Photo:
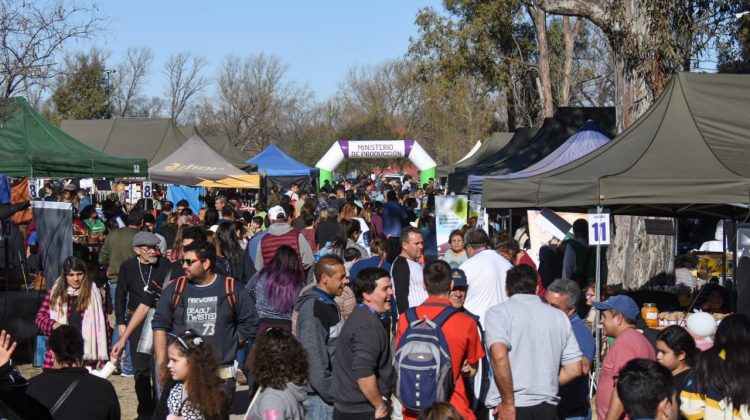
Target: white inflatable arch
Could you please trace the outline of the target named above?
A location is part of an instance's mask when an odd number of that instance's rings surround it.
[[[398,158],[407,157],[420,170],[420,185],[427,183],[430,178],[435,178],[436,172],[436,163],[415,140],[360,140],[356,141],[340,140],[334,143],[316,165],[320,172],[319,182],[321,187],[326,179],[333,185],[332,171],[345,159],[354,158]]]

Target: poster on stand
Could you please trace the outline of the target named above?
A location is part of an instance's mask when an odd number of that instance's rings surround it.
[[[469,210],[468,199],[466,195],[453,195],[449,196],[435,196],[436,229],[439,254],[441,258],[450,247],[449,238],[451,232],[464,226],[467,222]]]
[[[561,241],[567,232],[563,232],[552,223],[542,217],[542,211],[536,210],[528,210],[527,215],[530,243],[531,247],[527,252],[539,267],[539,252],[543,245],[547,245],[554,237]],[[562,212],[553,212],[571,226],[578,219],[587,219],[588,214],[584,213]],[[546,212],[551,210],[545,209]]]

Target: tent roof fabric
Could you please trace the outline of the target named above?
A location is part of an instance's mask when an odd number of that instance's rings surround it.
[[[457,185],[449,182],[452,191],[456,186],[462,192],[467,189],[468,175],[502,175],[522,170],[534,164],[554,151],[576,132],[589,120],[596,121],[613,138],[615,134],[616,118],[615,109],[610,107],[560,107],[555,113],[554,118],[547,118],[540,129],[526,147],[514,153],[509,153],[500,160],[493,161],[489,160],[463,170],[462,179],[466,179]]]
[[[0,162],[0,172],[9,176],[52,177],[146,177],[148,173],[148,165],[145,159],[131,159],[104,153],[85,144],[62,130],[33,110],[25,98],[17,97],[0,101],[0,155],[4,157]]]
[[[452,173],[448,173],[448,184],[451,191],[458,193],[465,193],[466,191],[468,176],[475,173],[479,170],[486,168],[503,161],[525,149],[530,143],[538,131],[538,128],[530,128],[524,127],[516,130],[508,144],[503,147],[499,150],[474,163],[471,167],[464,167],[458,168]]]
[[[484,181],[483,204],[490,208],[547,207],[566,208],[601,205],[623,214],[662,214],[666,215],[695,214],[723,215],[741,213],[730,203],[750,204],[750,124],[746,111],[750,106],[750,75],[677,73],[663,93],[643,116],[615,139],[593,152],[559,168],[535,176],[510,180],[488,179]]]
[[[445,165],[437,168],[438,173],[439,172],[438,176],[446,177],[460,168],[468,168],[488,157],[505,147],[510,142],[514,135],[514,133],[508,132],[494,132],[486,139],[482,141],[480,146],[474,153],[451,165]]]
[[[259,188],[260,184],[258,175],[249,175],[235,167],[216,152],[198,135],[194,134],[177,150],[160,162],[156,163],[150,170],[150,179],[155,182],[192,186],[226,186],[250,188]]]
[[[145,158],[152,165],[163,160],[185,143],[186,139],[177,128],[171,119],[125,118],[118,118],[107,120],[63,120],[61,125],[62,129],[94,148],[117,156]]]
[[[178,128],[183,135],[187,138],[191,137],[194,134],[199,134],[212,149],[224,157],[228,161],[237,167],[244,170],[250,169],[253,165],[249,165],[245,162],[251,157],[238,149],[228,137],[219,134],[215,135],[204,135],[198,132],[197,127],[190,125],[192,126],[178,126]]]
[[[247,161],[247,163],[256,164],[259,172],[265,172],[266,176],[271,177],[298,176],[309,176],[314,175],[315,171],[311,168],[292,158],[285,153],[275,145],[271,144],[255,156]]]
[[[469,175],[469,191],[482,191],[482,184],[483,180],[488,178],[497,179],[511,179],[527,177],[543,173],[561,166],[593,151],[610,141],[610,137],[603,133],[600,127],[593,121],[587,121],[579,131],[565,141],[563,144],[541,160],[529,167],[517,172],[510,173],[505,175],[487,176],[481,176]]]

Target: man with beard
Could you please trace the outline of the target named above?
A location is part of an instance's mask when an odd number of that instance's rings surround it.
[[[133,250],[137,256],[124,261],[120,266],[115,301],[115,313],[117,326],[119,334],[123,335],[130,318],[138,306],[145,301],[150,301],[147,290],[149,284],[154,283],[160,286],[171,277],[171,264],[166,258],[162,257],[158,249],[160,239],[151,233],[142,231],[135,234],[133,241]],[[143,331],[142,324],[129,338],[129,347],[126,351],[130,353],[134,371],[135,389],[138,402],[137,414],[139,418],[150,418],[154,409],[155,399],[155,390],[151,382],[151,356],[150,349],[146,352],[137,352]],[[150,327],[146,333],[150,337]]]
[[[158,370],[167,369],[167,333],[180,334],[189,329],[196,330],[212,349],[218,360],[220,368],[218,374],[224,382],[224,390],[230,407],[236,387],[236,369],[234,365],[238,349],[255,336],[258,330],[259,318],[257,310],[248,293],[235,279],[215,273],[216,253],[214,246],[201,242],[194,242],[184,247],[181,262],[186,275],[170,282],[164,288],[152,321],[154,348]]]

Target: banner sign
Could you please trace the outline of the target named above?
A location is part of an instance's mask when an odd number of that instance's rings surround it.
[[[549,243],[554,237],[561,242],[564,238],[560,237],[562,226],[557,219],[559,218],[567,222],[567,227],[571,226],[578,219],[586,219],[588,214],[582,213],[556,212],[546,209],[543,211],[531,210],[527,211],[528,228],[529,230],[530,248],[527,252],[539,267],[539,252],[541,248]],[[553,212],[555,217],[544,218],[547,212]],[[563,235],[569,232],[562,232]]]
[[[353,141],[341,140],[339,144],[343,153],[345,158],[399,158],[408,156],[413,142],[410,146],[409,141],[376,140],[364,141]]]
[[[469,207],[468,199],[466,195],[453,195],[451,196],[435,196],[436,233],[439,255],[442,256],[450,248],[449,237],[451,232],[462,227],[467,223]]]

